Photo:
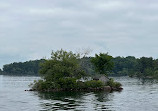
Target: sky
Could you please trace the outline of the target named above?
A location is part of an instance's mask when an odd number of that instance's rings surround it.
[[[97,53],[105,53],[107,52],[114,57],[119,56],[133,56],[140,57],[144,56],[149,57],[158,58],[158,0],[1,0],[0,3],[0,66],[1,68],[4,64],[8,64],[14,62],[22,62],[30,60],[34,60],[44,58],[50,58],[51,52],[52,50],[56,51],[62,49],[75,52],[79,50],[91,49],[90,56],[94,56],[96,52]]]

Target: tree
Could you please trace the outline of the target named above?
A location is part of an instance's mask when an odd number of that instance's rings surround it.
[[[137,66],[139,71],[142,73],[145,73],[146,68],[147,69],[151,69],[152,71],[153,67],[153,58],[151,57],[147,58],[149,57],[141,57],[138,61],[138,66]]]
[[[2,74],[3,72],[3,74],[12,75],[38,75],[39,65],[41,63],[45,61],[46,60],[42,59],[40,60],[35,60],[33,61],[29,60],[31,61],[21,62],[16,62],[9,64],[4,65],[3,68]]]
[[[85,75],[84,71],[82,71],[79,65],[79,56],[78,54],[74,54],[74,53],[70,51],[70,52],[65,51],[61,49],[62,50],[55,51],[57,52],[52,51],[51,58],[52,59],[47,60],[43,63],[41,65],[40,73],[46,81],[53,81],[53,82],[61,80],[61,78],[81,78],[81,76]]]
[[[43,79],[38,81],[35,81],[32,87],[33,90],[42,91],[50,91],[69,90],[86,90],[84,89],[95,90],[92,88],[98,88],[105,89],[102,87],[108,84],[104,84],[100,81],[91,80],[89,81],[83,82],[76,79],[81,79],[79,78],[84,77],[85,73],[80,67],[80,62],[79,64],[80,56],[77,54],[75,54],[70,51],[70,52],[65,51],[61,49],[55,52],[53,51],[52,50],[51,59],[46,60],[45,62],[41,64],[40,74],[42,75]],[[104,73],[111,70],[113,64],[111,60],[112,56],[110,56],[106,54],[101,54],[98,56],[97,54],[95,58],[92,59],[92,60],[94,64],[104,66],[104,67],[100,69],[100,67],[96,67],[100,73]],[[98,64],[96,64],[97,62]]]
[[[133,56],[122,57],[118,56],[118,57],[113,58],[114,66],[113,70],[113,74],[119,76],[123,76],[124,75],[125,76],[133,74],[131,75],[133,75],[137,68],[136,66],[138,65],[137,59]]]
[[[100,53],[98,56],[96,53],[95,57],[92,58],[91,61],[95,68],[95,71],[101,74],[106,74],[107,75],[112,69],[114,65],[113,61],[112,60],[113,57],[109,55],[107,54],[109,53]]]

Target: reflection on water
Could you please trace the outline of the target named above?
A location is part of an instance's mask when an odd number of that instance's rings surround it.
[[[76,100],[78,99],[82,99],[82,95],[83,95],[82,93],[66,92],[54,92],[52,93],[38,93],[38,95],[41,99],[48,100],[53,100],[52,102],[48,102],[47,104],[47,102],[42,104],[42,107],[43,105],[44,109],[49,110],[47,109],[52,109],[56,110],[61,109],[66,110],[75,109],[77,105],[78,107],[80,103],[81,102]]]
[[[25,77],[15,76],[17,77],[9,76],[4,76],[0,75],[0,111],[52,111],[56,110],[81,111],[95,111],[93,110],[102,111],[158,111],[158,102],[157,104],[158,96],[158,84],[156,80],[146,79],[141,79],[125,77],[121,77],[113,78],[116,80],[122,83],[124,88],[122,92],[114,92],[110,93],[104,92],[62,92],[42,93],[25,91],[23,90],[29,89],[28,85],[36,79],[39,79],[39,77]]]
[[[50,101],[45,101],[40,105],[44,108],[43,109],[42,111],[44,110],[48,111],[49,110],[87,110],[85,109],[90,110],[105,110],[110,109],[108,108],[112,106],[108,104],[102,104],[100,103],[109,101],[108,94],[109,93],[103,92],[90,92],[92,93],[84,92],[53,92],[51,93],[35,93],[43,100],[48,100]]]

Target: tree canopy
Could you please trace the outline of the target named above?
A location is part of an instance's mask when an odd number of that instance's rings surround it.
[[[113,87],[115,87],[115,89],[118,85],[120,88],[121,84],[119,83],[117,83],[113,81],[109,82],[115,85],[109,86],[111,85],[107,82],[105,85],[102,81],[89,80],[89,81],[82,82],[84,81],[80,81],[80,78],[85,76],[86,74],[84,70],[83,71],[83,67],[88,65],[88,61],[89,60],[85,61],[86,57],[83,57],[85,58],[81,60],[79,54],[74,54],[72,51],[68,52],[61,49],[62,50],[57,50],[56,52],[52,51],[51,56],[51,58],[47,60],[43,63],[41,65],[40,73],[43,78],[43,80],[35,81],[35,82],[32,88],[35,90],[41,91],[45,91],[60,90],[85,90],[87,89],[92,90],[96,89],[100,90],[104,90],[104,86],[110,85],[108,86]],[[98,56],[97,54],[96,57],[92,59],[92,62],[97,66],[96,68],[100,73],[104,73],[111,70],[112,66],[112,60],[111,62],[112,57],[107,54],[101,54]],[[81,65],[81,63],[86,63],[83,65]],[[104,67],[102,67],[103,64]],[[89,71],[88,69],[87,72]]]
[[[69,78],[67,77],[75,78],[79,78],[84,75],[85,75],[85,74],[83,70],[82,71],[79,65],[79,56],[78,54],[74,54],[74,53],[70,51],[70,52],[65,51],[61,49],[62,50],[55,51],[57,52],[52,51],[51,57],[52,58],[45,61],[45,62],[41,64],[40,74],[42,75],[45,80],[51,81],[55,81],[60,79],[61,78]]]
[[[7,64],[3,66],[3,70],[1,71],[0,72],[1,74],[10,75],[38,75],[39,65],[41,63],[45,61],[46,60],[42,59],[40,60],[29,61],[23,62],[18,62],[20,63],[15,62],[10,64]]]
[[[95,68],[96,72],[100,73],[101,74],[106,74],[106,76],[109,72],[110,71],[111,71],[114,65],[113,61],[112,60],[113,57],[109,55],[107,54],[109,53],[100,53],[98,56],[96,53],[95,57],[92,58],[91,61]]]
[[[80,57],[79,54],[74,54],[72,51],[68,52],[63,50],[59,50],[57,51],[52,51],[51,58],[46,60],[45,59],[37,60],[32,60],[24,62],[16,62],[4,65],[2,70],[0,70],[0,74],[7,75],[38,75],[39,73],[39,69],[42,76],[46,79],[46,78],[50,79],[54,78],[67,77],[79,78],[86,73],[86,74],[91,75],[97,74],[96,73],[96,71],[101,74],[107,74],[110,76],[130,76],[145,77],[149,77],[158,78],[158,59],[154,59],[151,57],[146,57],[136,58],[133,56],[121,57],[119,56],[114,58],[106,53],[96,54],[95,57]],[[42,63],[42,65],[38,64]],[[114,63],[114,67],[113,69],[113,65]]]

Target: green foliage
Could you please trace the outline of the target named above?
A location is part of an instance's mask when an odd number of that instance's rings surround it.
[[[9,64],[3,66],[3,70],[2,72],[1,70],[2,74],[13,75],[38,75],[39,65],[41,63],[45,61],[44,59],[40,59],[42,60],[37,60],[24,62],[22,63],[23,62],[16,63],[16,62]]]
[[[0,68],[0,76],[3,72]]]
[[[107,54],[104,53],[100,53],[98,56],[96,53],[95,57],[92,58],[91,61],[95,68],[95,71],[101,74],[108,74],[112,69],[114,64],[113,63],[112,59],[113,57],[109,55],[106,53]]]
[[[77,87],[75,88],[80,89],[88,88],[85,86],[85,83],[81,81],[77,81]]]
[[[17,75],[38,75],[40,67],[42,67],[41,68],[40,72],[43,77],[50,81],[59,79],[61,77],[72,77],[79,78],[84,75],[86,74],[91,75],[96,74],[95,71],[99,71],[97,72],[103,74],[104,70],[108,75],[113,76],[125,76],[136,77],[134,76],[141,77],[150,77],[157,78],[158,76],[157,69],[158,71],[158,59],[154,59],[151,57],[146,57],[136,58],[132,56],[124,57],[116,57],[111,59],[110,64],[112,60],[113,64],[114,63],[114,67],[111,72],[106,70],[110,68],[104,67],[104,65],[107,66],[105,63],[103,54],[100,58],[101,53],[100,55],[96,55],[96,57],[87,57],[79,58],[79,54],[74,54],[71,52],[67,52],[62,50],[58,50],[60,51],[52,52],[52,58],[47,60],[41,59],[42,60],[38,60],[23,62],[16,63],[18,62],[16,62],[9,64],[3,66],[3,70],[0,70],[0,74]],[[95,62],[95,64],[99,64],[100,65],[94,65],[91,61]],[[43,63],[40,65],[38,64]],[[112,64],[110,65],[109,66],[112,66]]]
[[[121,83],[117,82],[113,82],[115,81],[111,78],[110,79],[107,83],[108,86],[115,88],[120,88],[122,86]]]
[[[142,78],[142,77],[145,78],[156,78],[158,75],[158,73],[154,73],[157,72],[158,68],[158,59],[155,60],[151,57],[146,57],[136,58],[132,56],[129,56],[125,58],[123,57],[117,57],[113,59],[114,64],[114,68],[111,75],[116,76],[116,75],[121,76],[127,76],[127,75],[131,77],[135,77],[134,76]]]
[[[53,82],[42,80],[34,81],[34,83],[29,86],[32,87],[33,90],[42,91],[50,91],[54,89],[56,90],[57,89],[67,90],[82,89],[96,88],[100,88],[104,86],[102,82],[101,81],[97,81],[93,80],[84,82],[80,81],[76,81],[76,79],[74,78],[60,78],[57,82]]]
[[[32,88],[33,89],[40,91],[52,89],[56,88],[57,84],[56,86],[53,82],[41,80],[37,80],[39,81],[34,81]]]
[[[119,88],[123,85],[121,83],[117,82],[115,82],[115,88]]]
[[[79,56],[71,52],[67,52],[61,49],[61,50],[54,52],[52,52],[52,54],[51,59],[45,60],[41,65],[40,73],[43,78],[43,80],[36,81],[33,86],[34,89],[40,91],[49,91],[54,89],[69,90],[79,89],[100,88],[104,86],[106,86],[100,81],[93,80],[84,82],[78,81],[76,80],[79,79],[85,75],[84,71],[80,68],[79,60]],[[111,60],[112,58],[113,57],[106,54],[101,54],[98,56],[97,54],[96,57],[92,59],[92,63],[97,66],[96,69],[101,73],[106,73],[112,69],[113,63]],[[109,82],[109,85],[117,87],[121,86],[119,85],[121,84],[112,81],[113,82]],[[100,66],[101,68],[97,67]],[[80,63],[82,63],[81,61]]]
[[[107,83],[108,86],[114,87],[115,85],[114,80],[111,78]]]
[[[40,72],[40,73],[44,80],[36,82],[34,86],[32,87],[38,90],[50,90],[59,88],[60,89],[73,89],[77,87],[77,83],[76,80],[84,76],[85,75],[84,71],[80,68],[79,61],[79,55],[77,54],[72,53],[71,51],[69,52],[65,51],[61,49],[62,50],[55,51],[57,52],[52,52],[51,57],[51,59],[49,59],[42,63],[40,67],[41,67]]]
[[[74,78],[60,78],[57,82],[58,85],[59,83],[60,87],[61,88],[68,89],[72,89],[76,88],[77,84],[76,79]]]
[[[137,68],[137,65],[138,63],[136,58],[132,56],[128,56],[128,57],[123,58],[125,57],[117,57],[113,58],[114,66],[114,67],[112,71],[114,76],[125,76],[133,74]]]
[[[85,83],[85,87],[88,88],[99,88],[103,86],[103,83],[100,81],[92,80],[90,81],[86,81]]]
[[[144,73],[147,68],[148,68],[152,69],[153,67],[153,58],[149,57],[151,58],[144,57],[141,57],[138,61],[138,65],[137,70],[138,70],[142,73]]]
[[[85,75],[84,71],[82,70],[81,69],[79,65],[79,55],[75,54],[70,51],[70,52],[65,51],[61,49],[61,50],[54,52],[52,52],[52,54],[51,59],[47,60],[43,63],[41,65],[40,73],[43,78],[48,81],[53,81],[55,82],[59,80],[59,79],[64,77],[64,78],[68,77],[75,78],[80,78]]]
[[[158,79],[158,70],[155,70],[153,73],[153,78]]]

